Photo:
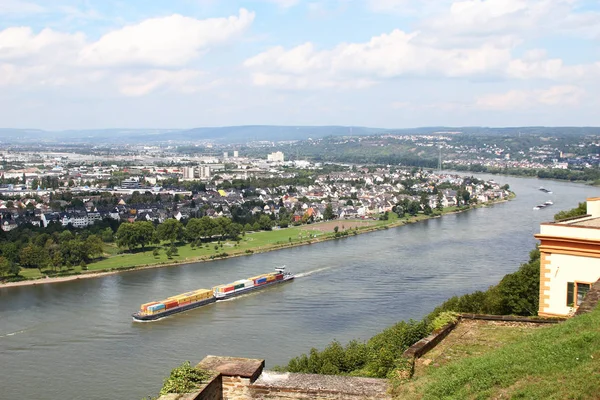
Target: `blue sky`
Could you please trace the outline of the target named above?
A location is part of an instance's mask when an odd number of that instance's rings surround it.
[[[0,0],[0,127],[55,129],[100,128],[183,128],[251,124],[310,125],[354,125],[395,128],[434,126],[600,125],[600,2],[593,0],[282,0],[228,1],[213,0]]]

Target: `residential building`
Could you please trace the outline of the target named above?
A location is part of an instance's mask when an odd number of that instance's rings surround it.
[[[279,151],[267,155],[267,161],[272,162],[284,162],[284,153]]]
[[[540,286],[539,309],[538,314],[542,316],[571,316],[580,304],[591,285],[600,279],[600,197],[587,199],[587,215],[554,222],[542,223],[540,227],[540,233],[534,236],[540,241]]]

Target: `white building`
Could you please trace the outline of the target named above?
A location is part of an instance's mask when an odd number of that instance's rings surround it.
[[[233,152],[233,156],[234,158],[238,158],[239,157],[239,153],[237,150]]]
[[[195,167],[193,166],[189,166],[187,167],[183,167],[183,179],[186,180],[191,180],[195,179]]]
[[[534,236],[540,241],[540,286],[539,309],[538,314],[542,316],[565,316],[570,315],[577,309],[591,285],[600,279],[600,198],[589,198],[587,202],[587,215],[560,221],[541,224],[539,234]]]
[[[284,153],[279,151],[267,155],[267,161],[272,162],[284,162]]]
[[[210,179],[211,167],[207,165],[202,164],[198,166],[183,167],[183,180],[196,180],[201,179],[203,180]]]

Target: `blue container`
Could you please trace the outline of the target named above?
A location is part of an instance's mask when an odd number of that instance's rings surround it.
[[[260,283],[264,283],[268,280],[266,279],[268,278],[264,277],[259,279],[255,282]]]
[[[155,305],[150,306],[147,308],[151,311],[155,311],[166,308],[164,304],[157,304]]]

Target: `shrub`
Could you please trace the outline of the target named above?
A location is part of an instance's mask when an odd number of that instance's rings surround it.
[[[201,383],[205,381],[211,376],[209,372],[198,368],[191,367],[190,362],[186,360],[186,362],[172,370],[169,377],[165,379],[163,386],[160,391],[160,396],[166,395],[170,393],[189,393],[198,387]]]
[[[435,332],[435,331],[440,329],[444,327],[448,324],[457,322],[459,317],[458,313],[450,311],[446,311],[438,315],[430,324],[430,330]]]

